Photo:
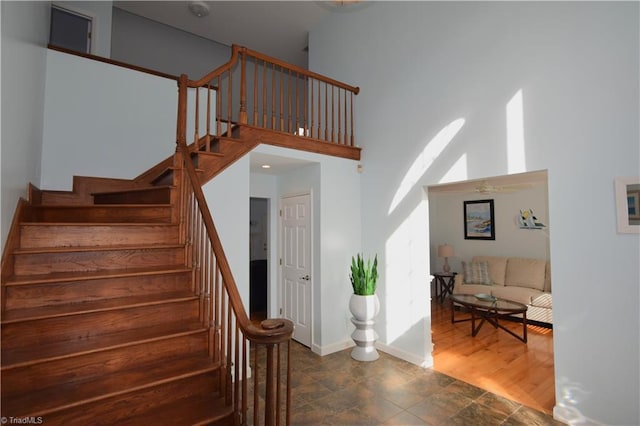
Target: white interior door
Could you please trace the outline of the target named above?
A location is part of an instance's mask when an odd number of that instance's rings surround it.
[[[311,258],[311,234],[310,195],[306,194],[301,196],[287,197],[282,199],[282,270],[283,316],[293,322],[295,327],[293,338],[304,345],[311,347],[311,333],[312,283],[310,262]]]

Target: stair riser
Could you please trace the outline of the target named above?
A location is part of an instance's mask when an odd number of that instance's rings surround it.
[[[205,182],[209,181],[213,177],[220,173],[256,146],[258,144],[245,142],[241,143],[236,143],[232,142],[229,147],[223,146],[224,155],[216,155],[216,153],[199,153],[197,158],[198,164],[198,168],[203,170],[204,172],[201,177],[202,181]]]
[[[76,407],[56,412],[46,414],[46,425],[86,425],[95,424],[98,418],[100,424],[127,425],[126,419],[150,411],[159,406],[179,400],[200,393],[209,393],[216,385],[219,373],[215,372],[203,374],[167,383],[151,388],[142,390],[125,395],[113,397]],[[171,419],[166,419],[166,425],[174,424]]]
[[[88,194],[79,194],[71,192],[55,191],[42,191],[42,205],[75,205],[79,206],[84,205],[88,205],[92,204],[92,197]]]
[[[207,152],[215,153],[226,154],[235,149],[243,144],[241,141],[227,138],[216,138],[211,140],[211,149]],[[200,149],[205,150],[206,146]]]
[[[171,219],[171,206],[155,206],[151,207],[133,206],[101,206],[79,207],[57,207],[37,206],[32,209],[32,220],[40,222],[85,222],[92,223],[99,222],[155,223],[169,223]]]
[[[91,251],[78,251],[59,253],[47,253],[19,254],[15,255],[15,263],[14,270],[16,275],[28,275],[78,271],[92,271],[154,267],[184,264],[184,248],[150,248],[148,249],[134,249]]]
[[[32,285],[6,286],[5,301],[7,310],[64,304],[100,300],[137,295],[150,295],[191,289],[191,272],[185,272],[156,275],[141,275],[137,276],[78,281],[60,282]]]
[[[178,302],[101,312],[96,312],[56,318],[51,318],[2,324],[2,344],[5,351],[25,345],[40,344],[69,341],[70,346],[75,341],[96,337],[100,335],[139,328],[155,326],[183,320],[189,322],[198,321],[198,300],[187,300]]]
[[[129,192],[125,191],[117,193],[94,194],[94,204],[167,204],[171,202],[171,190],[168,188],[155,188],[143,191],[133,191]]]
[[[139,344],[46,362],[24,367],[8,368],[2,371],[2,387],[4,397],[16,395],[25,392],[34,392],[52,386],[61,386],[66,383],[86,380],[103,375],[113,374],[128,369],[143,369],[147,363],[155,363],[165,360],[169,363],[173,359],[182,355],[197,353],[206,353],[208,339],[206,330],[198,333],[164,339],[147,343]]]
[[[21,248],[76,247],[111,246],[162,244],[177,244],[179,239],[179,230],[178,225],[63,225],[27,224],[21,226]]]

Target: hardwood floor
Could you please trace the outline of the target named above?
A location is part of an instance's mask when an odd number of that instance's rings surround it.
[[[528,325],[528,344],[523,343],[503,331],[485,323],[475,338],[471,336],[471,326],[470,322],[451,323],[451,312],[447,301],[442,305],[434,301],[432,305],[432,337],[434,348],[434,370],[471,384],[485,390],[518,402],[524,405],[551,414],[555,403],[553,345],[553,331],[546,328]],[[504,321],[505,325],[516,333],[522,333],[522,323]]]

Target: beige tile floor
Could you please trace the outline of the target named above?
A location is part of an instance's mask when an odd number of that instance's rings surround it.
[[[561,425],[549,416],[430,369],[424,369],[381,352],[378,360],[374,362],[358,362],[350,358],[350,349],[322,357],[318,356],[302,345],[292,342],[291,347],[292,382],[291,423],[295,425],[522,425]]]

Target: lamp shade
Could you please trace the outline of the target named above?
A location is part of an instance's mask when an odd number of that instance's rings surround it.
[[[454,253],[454,249],[451,245],[445,244],[446,245],[442,245],[438,246],[438,257],[448,258],[449,257],[453,257]]]

